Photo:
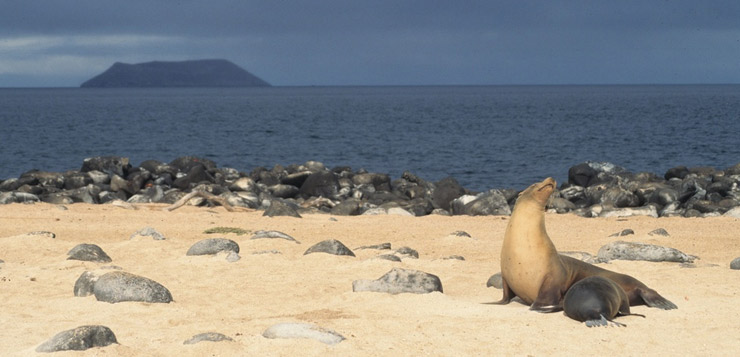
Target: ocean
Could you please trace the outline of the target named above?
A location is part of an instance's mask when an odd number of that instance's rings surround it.
[[[430,182],[452,176],[468,189],[479,191],[495,188],[523,188],[550,175],[563,182],[570,167],[585,161],[611,162],[634,172],[650,171],[662,176],[668,168],[679,166],[710,166],[722,169],[740,163],[740,85],[642,85],[638,86],[466,86],[206,88],[113,89],[71,88],[0,89],[0,179],[14,178],[31,169],[47,171],[79,170],[85,157],[111,155],[129,157],[134,166],[149,158],[168,162],[180,156],[191,155],[211,159],[221,167],[230,167],[246,172],[260,166],[288,165],[313,160],[323,162],[328,167],[342,166],[389,174],[393,180],[407,170]]]

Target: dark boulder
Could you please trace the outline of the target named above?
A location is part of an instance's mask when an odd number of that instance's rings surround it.
[[[314,197],[323,197],[330,198],[336,195],[339,190],[339,182],[336,174],[330,171],[318,171],[307,177],[300,189],[300,196],[305,198]]]
[[[85,172],[96,170],[111,175],[115,174],[124,177],[125,177],[131,166],[129,162],[129,158],[113,156],[102,156],[98,157],[87,158],[83,160],[83,164],[80,171]]]
[[[689,173],[689,169],[685,166],[680,166],[668,169],[664,175],[665,180],[669,180],[673,178],[677,178],[683,180]]]
[[[331,213],[335,215],[352,216],[356,215],[360,215],[362,211],[362,205],[361,201],[354,199],[349,199],[344,201],[343,201],[338,204],[331,209]]]
[[[598,172],[586,163],[582,163],[571,167],[568,172],[568,184],[575,185],[583,187],[588,187],[592,183]]]
[[[192,156],[184,156],[176,158],[168,164],[181,172],[188,173],[192,169],[197,166],[204,166],[208,170],[215,170],[217,166],[215,162],[211,160],[203,158]]]
[[[113,261],[98,245],[92,244],[79,244],[72,248],[68,253],[68,260],[76,260],[97,262],[106,263]]]
[[[277,184],[272,186],[268,187],[269,192],[275,197],[282,198],[293,198],[297,196],[299,192],[299,188],[295,186],[286,184]]]
[[[263,216],[275,217],[276,216],[288,216],[292,217],[301,218],[301,216],[297,210],[297,206],[290,204],[285,201],[278,199],[273,199],[270,201],[270,205],[264,212]]]
[[[117,271],[107,273],[99,277],[94,286],[94,294],[97,300],[111,303],[115,303],[129,301],[134,301],[154,303],[168,303],[173,300],[170,291],[165,287],[157,282],[147,278],[124,272]]]
[[[47,353],[61,351],[80,351],[95,347],[103,347],[114,343],[118,343],[115,335],[109,327],[97,325],[92,325],[88,326],[82,326],[61,332],[56,335],[49,340],[38,346],[35,351],[42,353]]]
[[[186,190],[201,183],[214,183],[214,178],[208,171],[207,167],[202,164],[198,163],[193,166],[188,170],[186,175],[182,177],[178,178],[173,182],[173,186],[182,190]]]
[[[501,190],[494,189],[480,194],[472,201],[464,205],[464,214],[472,216],[489,215],[511,215],[511,208]],[[455,214],[459,214],[456,211]]]
[[[354,257],[355,255],[351,250],[338,240],[333,239],[329,239],[318,243],[307,249],[304,255],[321,252],[324,253],[336,255],[343,255],[350,256]]]
[[[289,174],[285,176],[280,179],[280,183],[290,185],[297,187],[301,187],[306,180],[312,173],[311,171],[299,171],[301,172],[296,172]]]
[[[363,173],[361,174],[357,174],[352,177],[352,182],[355,186],[364,185],[371,185],[378,191],[391,191],[390,179],[389,175],[385,174],[373,173]]]
[[[435,208],[441,208],[448,211],[450,210],[450,202],[458,198],[466,193],[465,189],[459,184],[457,180],[451,177],[448,177],[437,182],[436,187],[432,194],[431,201]]]

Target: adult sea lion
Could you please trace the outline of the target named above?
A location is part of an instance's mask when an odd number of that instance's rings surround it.
[[[644,315],[636,314],[632,314],[630,311],[629,301],[625,292],[621,287],[611,280],[600,276],[592,276],[583,279],[577,282],[570,287],[563,298],[563,308],[565,315],[578,321],[584,322],[588,327],[613,325],[620,326],[626,326],[626,325],[612,320],[616,317],[621,316],[634,315],[644,317]]]
[[[519,195],[507,227],[501,253],[501,268],[503,284],[503,296],[501,300],[492,304],[507,304],[513,298],[517,296],[527,304],[531,304],[530,309],[539,312],[552,312],[562,310],[563,296],[572,285],[580,280],[590,276],[601,276],[610,279],[619,285],[627,295],[630,305],[645,305],[665,309],[676,309],[676,305],[663,297],[636,279],[630,276],[606,270],[570,257],[559,255],[545,229],[544,214],[546,204],[556,185],[554,178],[548,178],[543,181],[532,185]]]

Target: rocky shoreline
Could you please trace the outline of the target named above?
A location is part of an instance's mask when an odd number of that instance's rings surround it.
[[[335,215],[400,214],[420,216],[431,214],[456,215],[509,215],[519,192],[514,189],[493,189],[483,192],[473,192],[463,187],[453,178],[449,177],[436,182],[427,181],[405,171],[400,178],[392,179],[388,174],[354,171],[349,167],[326,168],[322,163],[313,161],[285,166],[277,165],[271,169],[259,167],[247,173],[231,168],[220,168],[211,160],[189,156],[180,157],[168,163],[151,160],[143,162],[137,167],[131,165],[128,158],[106,156],[85,159],[80,170],[61,172],[29,171],[16,178],[0,180],[0,204],[44,202],[63,205],[79,202],[98,204],[127,202],[131,204],[148,203],[173,204],[190,193],[200,191],[219,199],[197,196],[187,202],[193,205],[213,205],[225,203],[229,206],[263,210],[270,216],[284,215],[300,217],[301,213],[330,213]],[[585,217],[606,217],[642,215],[657,217],[677,216],[690,217],[705,217],[725,215],[740,218],[740,163],[723,170],[706,167],[689,168],[680,166],[668,170],[662,177],[652,173],[634,173],[610,163],[586,162],[570,167],[567,182],[562,183],[548,206],[549,210],[560,213],[571,213]]]

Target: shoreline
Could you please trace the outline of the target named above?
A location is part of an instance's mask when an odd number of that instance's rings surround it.
[[[31,170],[15,178],[0,181],[0,204],[44,202],[56,204],[126,202],[131,204],[154,203],[174,204],[189,193],[199,191],[212,197],[196,197],[187,203],[193,205],[221,205],[262,210],[271,215],[323,212],[339,215],[386,214],[390,212],[418,216],[433,214],[450,215],[509,215],[519,190],[494,188],[483,192],[475,192],[462,187],[452,176],[432,183],[407,171],[398,178],[382,173],[375,173],[343,167],[329,168],[317,161],[270,168],[259,167],[248,173],[221,167],[211,160],[189,156],[180,157],[169,163],[152,160],[143,161],[138,167],[132,166],[126,157],[105,156],[84,159],[81,169],[61,173]],[[613,164],[604,162],[583,162],[568,169],[568,182],[561,182],[547,209],[560,213],[572,213],[585,217],[597,217],[646,215],[656,217],[680,216],[685,217],[740,216],[740,163],[725,169],[676,166],[660,176],[653,173],[634,173]],[[268,212],[277,206],[282,206],[280,213]]]

